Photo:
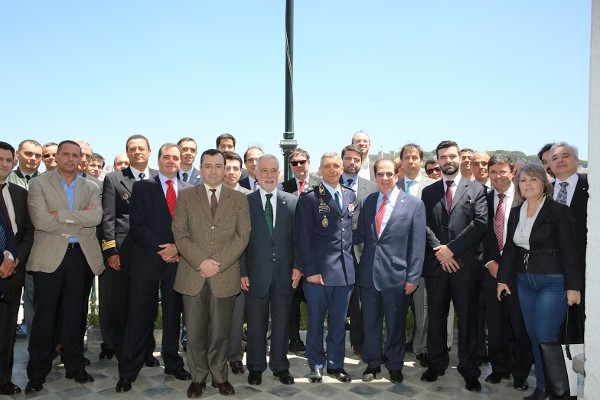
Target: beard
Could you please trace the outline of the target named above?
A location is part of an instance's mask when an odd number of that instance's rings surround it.
[[[439,166],[442,171],[444,175],[453,175],[457,173],[459,169],[459,164],[455,162],[447,162],[449,163]]]

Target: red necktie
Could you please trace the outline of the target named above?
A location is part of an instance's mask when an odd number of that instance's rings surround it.
[[[299,194],[303,193],[305,189],[306,185],[306,181],[300,181],[299,184],[300,185],[299,188]]]
[[[380,236],[381,232],[381,227],[385,212],[387,200],[387,195],[383,195],[383,198],[380,206],[377,212],[376,217],[376,221],[375,219],[376,225],[377,235]]]
[[[498,194],[499,200],[494,219],[494,230],[497,238],[498,246],[501,253],[503,251],[504,243],[503,237],[504,235],[505,208],[504,199],[506,195],[504,194]]]
[[[448,214],[450,214],[452,206],[452,197],[453,199],[451,187],[454,181],[446,180],[447,188],[445,194],[447,210]]]
[[[169,210],[171,217],[173,217],[176,200],[176,195],[174,187],[174,184],[172,180],[167,180],[166,182],[168,186],[166,195],[166,199]]]

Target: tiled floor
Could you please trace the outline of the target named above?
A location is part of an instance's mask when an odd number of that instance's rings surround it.
[[[320,399],[340,400],[353,399],[429,399],[433,400],[454,399],[494,399],[498,400],[519,399],[533,392],[533,387],[527,392],[519,392],[512,388],[512,381],[507,381],[494,385],[484,382],[485,377],[491,372],[489,364],[482,366],[482,389],[481,393],[465,391],[463,378],[456,372],[457,357],[455,344],[451,353],[451,367],[436,383],[421,382],[420,377],[424,369],[419,366],[411,352],[407,354],[403,371],[405,383],[392,385],[387,378],[387,371],[383,368],[381,378],[369,383],[362,383],[361,378],[365,365],[353,353],[348,346],[345,367],[354,380],[348,384],[343,384],[330,377],[324,377],[323,383],[309,383],[306,377],[309,371],[305,357],[290,356],[291,372],[296,377],[296,384],[287,386],[282,384],[267,370],[263,375],[263,383],[259,386],[251,386],[247,384],[247,372],[243,376],[229,375],[230,381],[234,386],[236,391],[235,399],[292,399],[297,400]],[[89,384],[78,384],[71,380],[65,379],[63,366],[56,360],[42,391],[33,395],[19,395],[14,398],[57,399],[104,399],[111,398],[134,399],[184,399],[190,382],[179,381],[164,374],[162,367],[150,368],[144,367],[130,392],[119,394],[114,391],[118,378],[117,361],[98,361],[99,347],[95,340],[90,340],[90,348],[85,354],[93,362],[87,369],[96,381]],[[25,339],[18,339],[15,352],[15,366],[13,374],[13,381],[24,389],[27,382],[26,365],[28,357]],[[201,398],[223,398],[209,384]],[[529,384],[534,387],[534,378],[530,375]],[[154,354],[160,358],[159,353]]]

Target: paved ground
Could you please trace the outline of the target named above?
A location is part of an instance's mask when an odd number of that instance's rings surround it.
[[[519,399],[533,392],[533,387],[526,392],[519,392],[512,388],[512,381],[504,381],[497,385],[485,383],[484,379],[491,372],[489,364],[482,366],[482,389],[480,393],[465,391],[463,378],[456,372],[457,357],[455,344],[451,353],[451,368],[436,383],[421,382],[420,377],[424,370],[416,361],[412,353],[407,354],[403,371],[405,380],[403,384],[390,384],[385,370],[381,378],[370,383],[362,383],[361,378],[365,365],[348,347],[345,367],[354,380],[348,384],[343,384],[332,378],[324,377],[323,383],[309,383],[306,377],[309,371],[305,358],[290,356],[291,372],[296,377],[296,384],[287,386],[282,384],[267,370],[263,375],[263,383],[259,386],[251,386],[247,384],[247,374],[237,376],[230,373],[230,382],[234,385],[236,392],[235,399],[290,399],[297,400],[320,399],[342,400],[351,399],[428,399],[433,400],[456,399]],[[150,368],[145,366],[130,392],[118,395],[114,389],[118,379],[117,361],[98,361],[99,348],[95,340],[90,340],[90,348],[85,354],[93,363],[86,369],[95,379],[94,383],[82,385],[65,378],[63,365],[56,360],[44,386],[44,390],[34,395],[19,395],[14,398],[57,399],[104,399],[111,398],[134,399],[184,399],[190,382],[179,381],[164,374],[162,367]],[[18,339],[15,352],[15,366],[13,374],[13,381],[24,389],[27,382],[26,365],[28,358],[25,339]],[[214,388],[208,387],[201,398],[223,399]],[[534,387],[534,378],[530,375],[529,384]],[[162,362],[159,353],[154,353]]]

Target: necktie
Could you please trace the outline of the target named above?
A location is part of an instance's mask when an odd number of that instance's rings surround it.
[[[186,182],[187,182],[188,178],[188,173],[184,172],[183,175],[183,181]]]
[[[348,180],[347,178],[347,186],[351,186],[353,182],[353,179],[349,178]]]
[[[259,184],[257,180],[255,180],[253,186],[253,191],[255,191],[260,187]]]
[[[381,227],[385,212],[387,201],[388,200],[387,195],[383,195],[382,201],[380,206],[377,212],[375,221],[376,223],[376,228],[378,237],[380,236],[381,232]]]
[[[334,198],[337,205],[340,211],[342,210],[342,205],[340,203],[340,199],[339,194],[336,190]]]
[[[210,206],[212,217],[214,218],[215,215],[217,210],[217,204],[216,189],[210,189],[211,193],[212,191],[210,202]]]
[[[173,217],[176,200],[176,192],[175,194],[174,184],[172,180],[167,180],[166,182],[168,186],[166,194],[166,199],[169,210],[171,217]]]
[[[415,182],[416,181],[408,180],[406,182],[406,193],[411,194],[410,189],[411,191],[411,188]]]
[[[300,181],[299,184],[299,194],[303,193],[305,189],[306,185],[306,181]]]
[[[447,187],[445,194],[447,210],[448,214],[450,214],[452,205],[452,197],[453,199],[451,187],[453,183],[453,181],[448,180],[446,181]]]
[[[494,229],[496,236],[500,252],[504,251],[503,250],[504,242],[503,238],[504,234],[505,210],[505,206],[504,199],[506,195],[504,194],[498,194],[499,201],[494,218]]]
[[[7,183],[5,183],[1,185],[0,190],[0,207],[3,214],[2,214],[5,224],[6,225],[8,229],[12,229],[12,225],[8,211],[3,194],[2,193],[3,190]]]
[[[273,237],[273,210],[271,201],[272,193],[267,193],[269,194],[265,194],[266,198],[265,208],[264,211],[268,229],[271,237]]]
[[[0,225],[0,254],[4,252],[6,249],[6,226],[1,224]]]
[[[28,184],[31,178],[31,176],[29,175],[25,175],[25,177]]]
[[[561,204],[567,204],[567,190],[568,182],[560,182],[560,186],[561,186],[559,193],[558,193],[556,201]]]
[[[139,176],[139,180],[144,180],[145,178],[145,173],[141,172],[140,174],[139,172],[138,178]]]

